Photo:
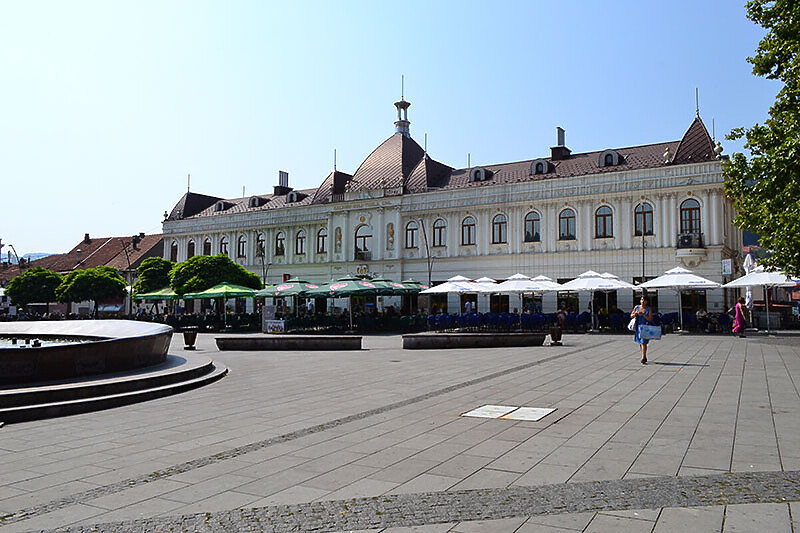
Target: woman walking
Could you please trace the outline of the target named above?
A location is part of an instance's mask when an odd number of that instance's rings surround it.
[[[646,358],[648,340],[639,338],[639,326],[642,325],[649,324],[652,319],[652,311],[649,305],[648,299],[644,296],[642,296],[639,305],[635,306],[629,316],[636,319],[636,326],[634,330],[634,341],[640,345],[641,355],[641,364],[647,364],[647,356]]]
[[[739,297],[736,304],[735,309],[735,316],[733,328],[733,333],[741,338],[745,337],[744,333],[745,323],[746,322],[745,317],[744,311],[745,307],[745,301],[744,297]]]

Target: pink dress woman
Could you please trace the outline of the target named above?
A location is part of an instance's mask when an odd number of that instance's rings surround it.
[[[742,301],[738,301],[735,307],[735,316],[733,328],[733,332],[739,336],[743,336],[745,324],[745,318],[743,310],[744,304]]]

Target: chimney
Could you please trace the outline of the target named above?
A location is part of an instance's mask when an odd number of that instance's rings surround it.
[[[144,232],[140,232],[139,234],[139,238],[142,239],[145,237],[145,233]]]
[[[554,161],[568,159],[571,153],[571,152],[565,145],[565,131],[562,127],[557,127],[557,144],[555,147],[551,147],[551,159]]]
[[[91,243],[90,235],[89,233],[85,233],[83,241],[84,243],[89,244]]]
[[[274,186],[274,190],[273,194],[276,196],[280,196],[285,195],[292,191],[292,188],[288,186],[288,172],[283,171],[279,171],[279,185]]]
[[[77,264],[80,264],[81,262],[81,255],[82,251],[79,247],[76,251],[77,257]]]

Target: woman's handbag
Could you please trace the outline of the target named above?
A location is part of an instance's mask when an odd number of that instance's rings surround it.
[[[640,339],[645,340],[660,340],[662,335],[662,331],[661,326],[645,325],[644,324],[639,326],[638,335]]]
[[[637,319],[636,317],[632,317],[627,327],[631,332],[635,332],[636,330],[636,325]]]

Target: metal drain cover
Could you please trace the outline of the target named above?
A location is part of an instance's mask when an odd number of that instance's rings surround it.
[[[557,409],[551,408],[523,407],[495,405],[485,405],[462,414],[461,416],[467,417],[488,418],[510,420],[523,421],[538,421],[556,410]]]

